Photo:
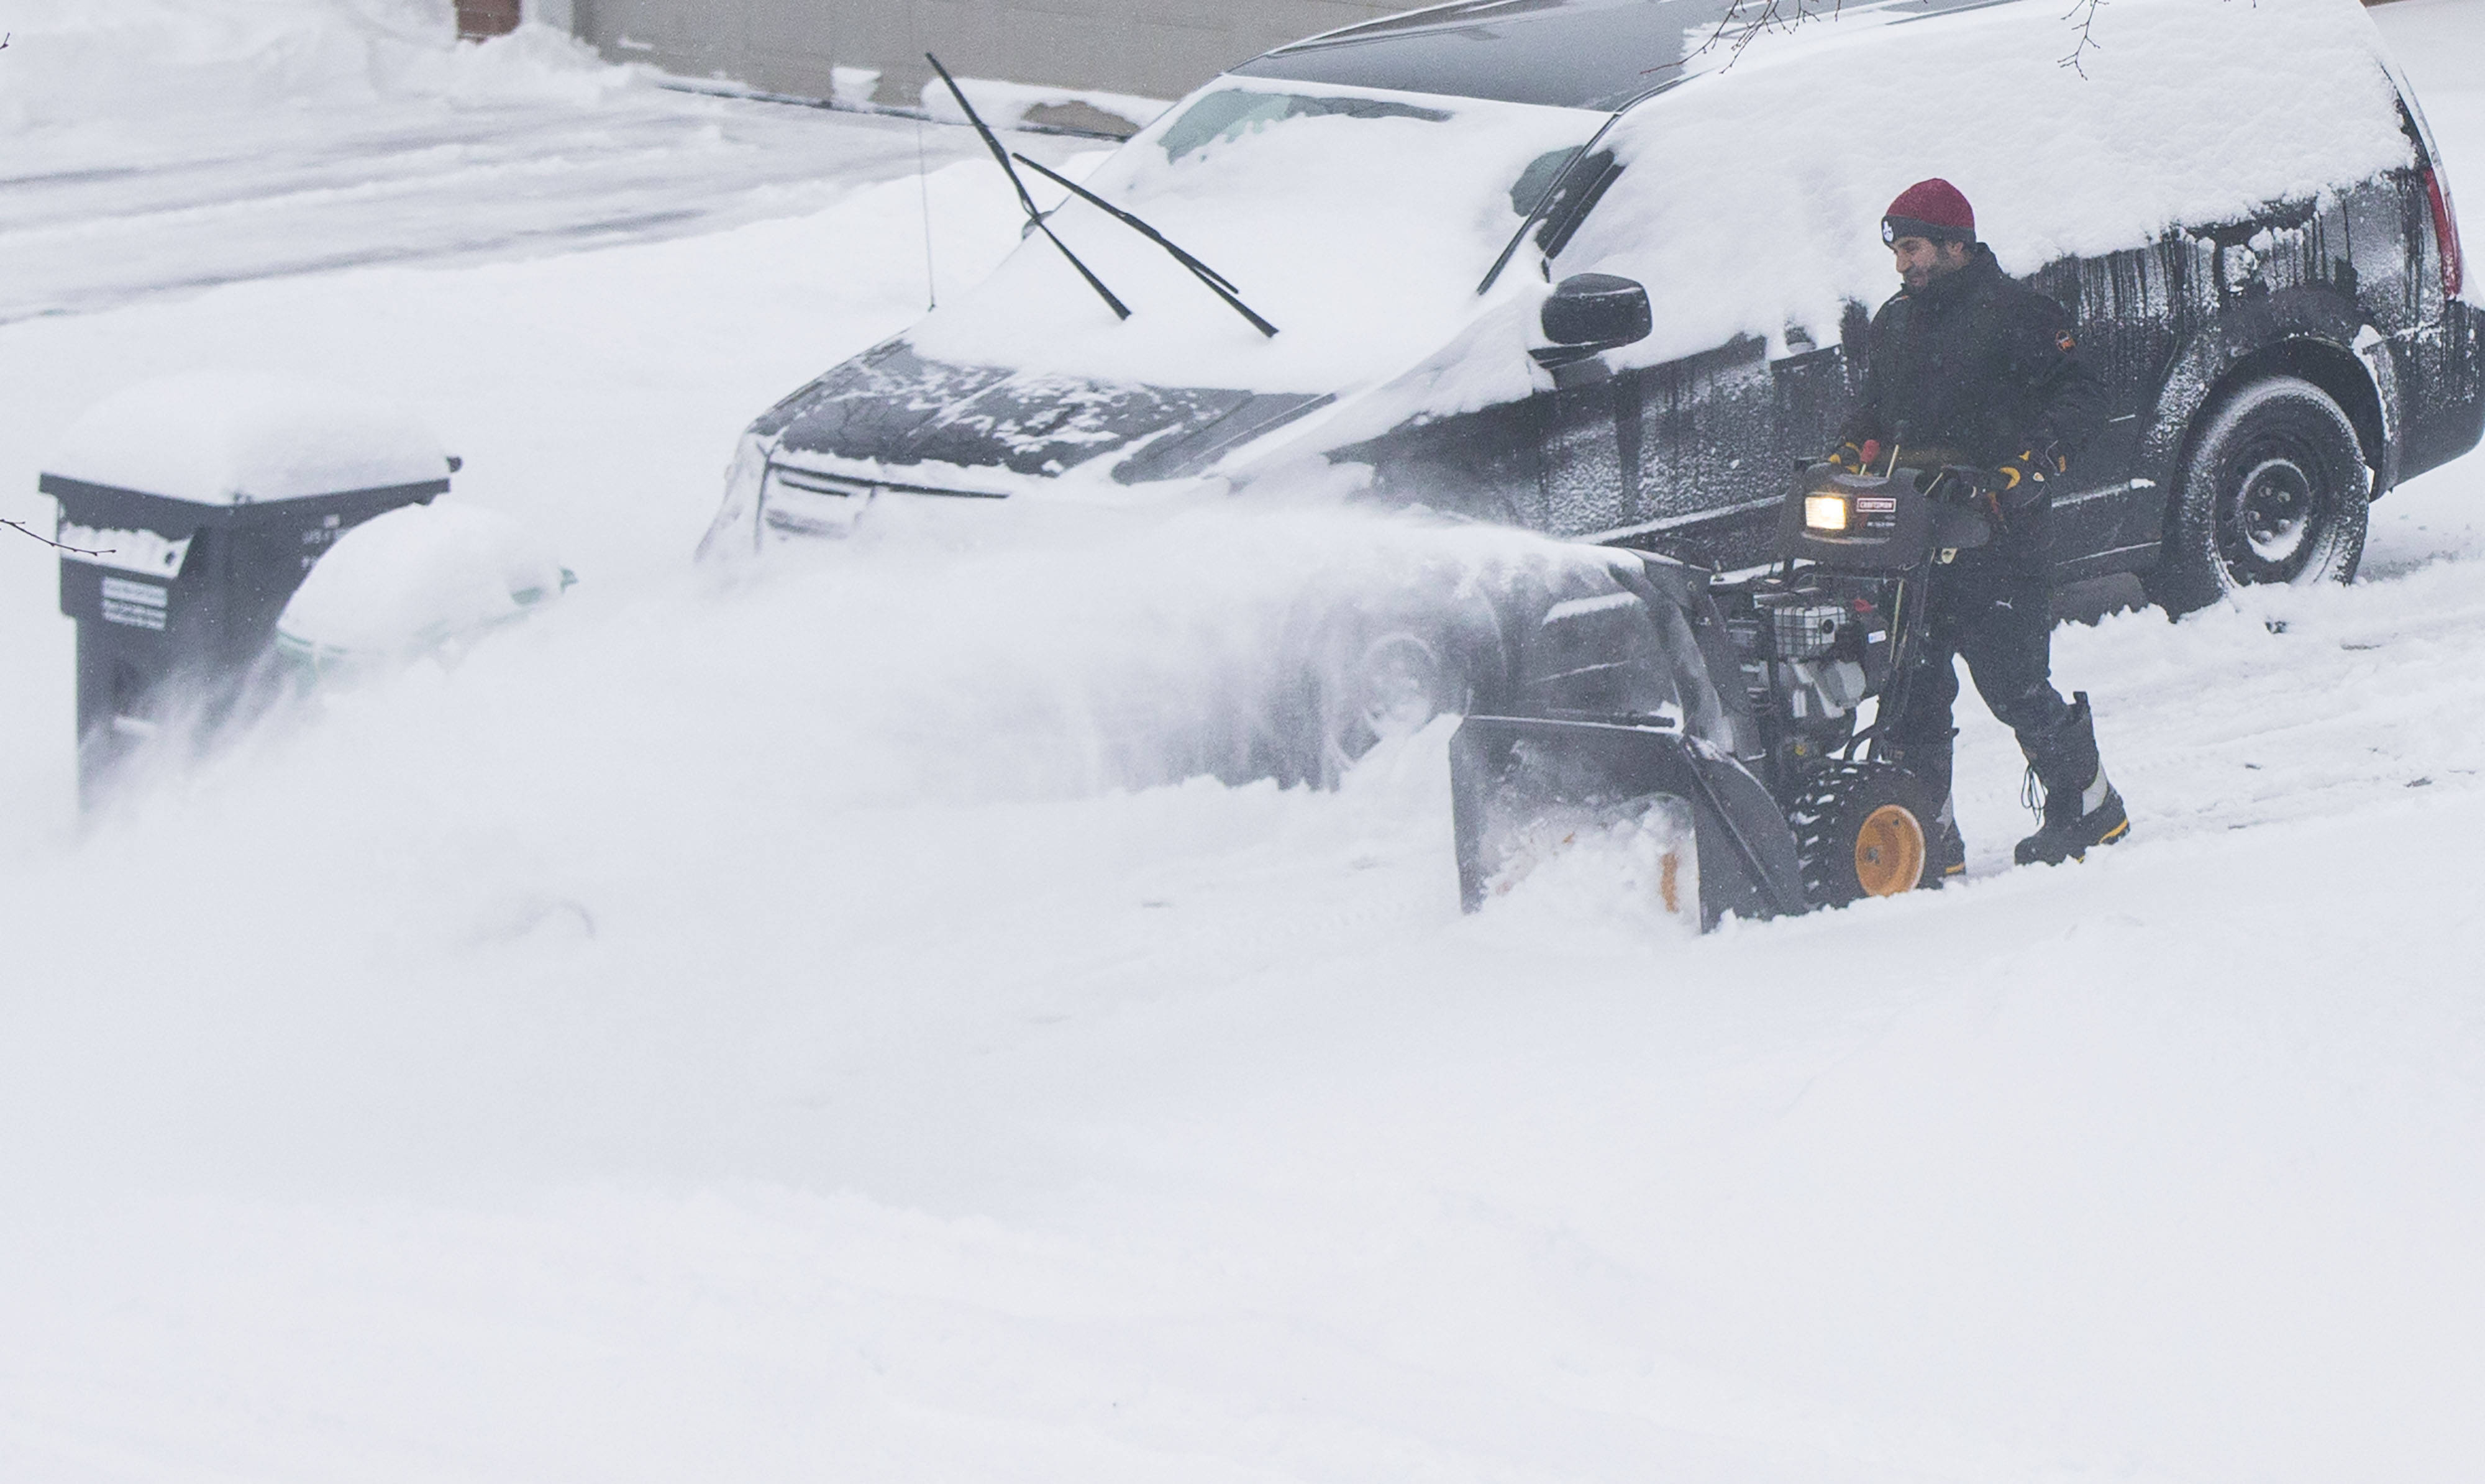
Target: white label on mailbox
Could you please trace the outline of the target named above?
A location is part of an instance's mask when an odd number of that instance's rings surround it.
[[[57,541],[70,550],[63,553],[67,559],[150,576],[171,579],[179,575],[194,538],[172,539],[149,530],[88,527],[62,521],[57,529]]]
[[[101,580],[101,616],[107,622],[162,632],[165,628],[169,591],[161,585],[107,577]]]

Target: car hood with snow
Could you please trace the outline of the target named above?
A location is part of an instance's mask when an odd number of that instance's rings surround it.
[[[930,360],[902,338],[884,344],[829,373],[760,422],[759,432],[773,435],[779,464],[887,479],[909,468],[939,467],[967,493],[1007,493],[1008,475],[1049,477],[1107,455],[1115,476],[1124,483],[1193,472],[1235,444],[1331,399],[1323,392],[1260,392],[1233,389],[1163,387],[1034,370]]]

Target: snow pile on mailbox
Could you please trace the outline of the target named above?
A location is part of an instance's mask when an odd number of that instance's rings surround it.
[[[431,483],[446,477],[450,459],[436,437],[418,420],[389,404],[307,380],[274,373],[200,371],[160,378],[134,386],[102,401],[68,428],[45,472],[84,483],[213,505],[242,504]]]

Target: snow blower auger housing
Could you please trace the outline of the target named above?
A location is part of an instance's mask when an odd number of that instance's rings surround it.
[[[1463,904],[1471,911],[1515,887],[1550,853],[1666,809],[1690,823],[1702,930],[1727,916],[1770,917],[1937,884],[1941,805],[1880,737],[1881,718],[1899,715],[1927,637],[1926,585],[1934,569],[1992,536],[1970,472],[1928,460],[1866,475],[1816,463],[1798,474],[1782,506],[1772,568],[1729,582],[1656,553],[1637,553],[1647,581],[1629,585],[1674,672],[1670,696],[1652,707],[1616,693],[1626,663],[1579,661],[1547,670],[1582,684],[1541,686],[1525,697],[1529,714],[1466,717],[1452,743],[1454,821]],[[1681,874],[1671,858],[1654,877],[1671,895]]]

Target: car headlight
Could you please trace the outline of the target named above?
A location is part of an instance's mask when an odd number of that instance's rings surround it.
[[[744,434],[726,476],[724,499],[711,526],[698,545],[696,554],[698,560],[746,558],[757,551],[760,499],[768,469],[770,443],[758,434]]]
[[[1841,495],[1807,495],[1804,509],[1806,528],[1816,531],[1843,532],[1847,528],[1849,522],[1847,501]]]

